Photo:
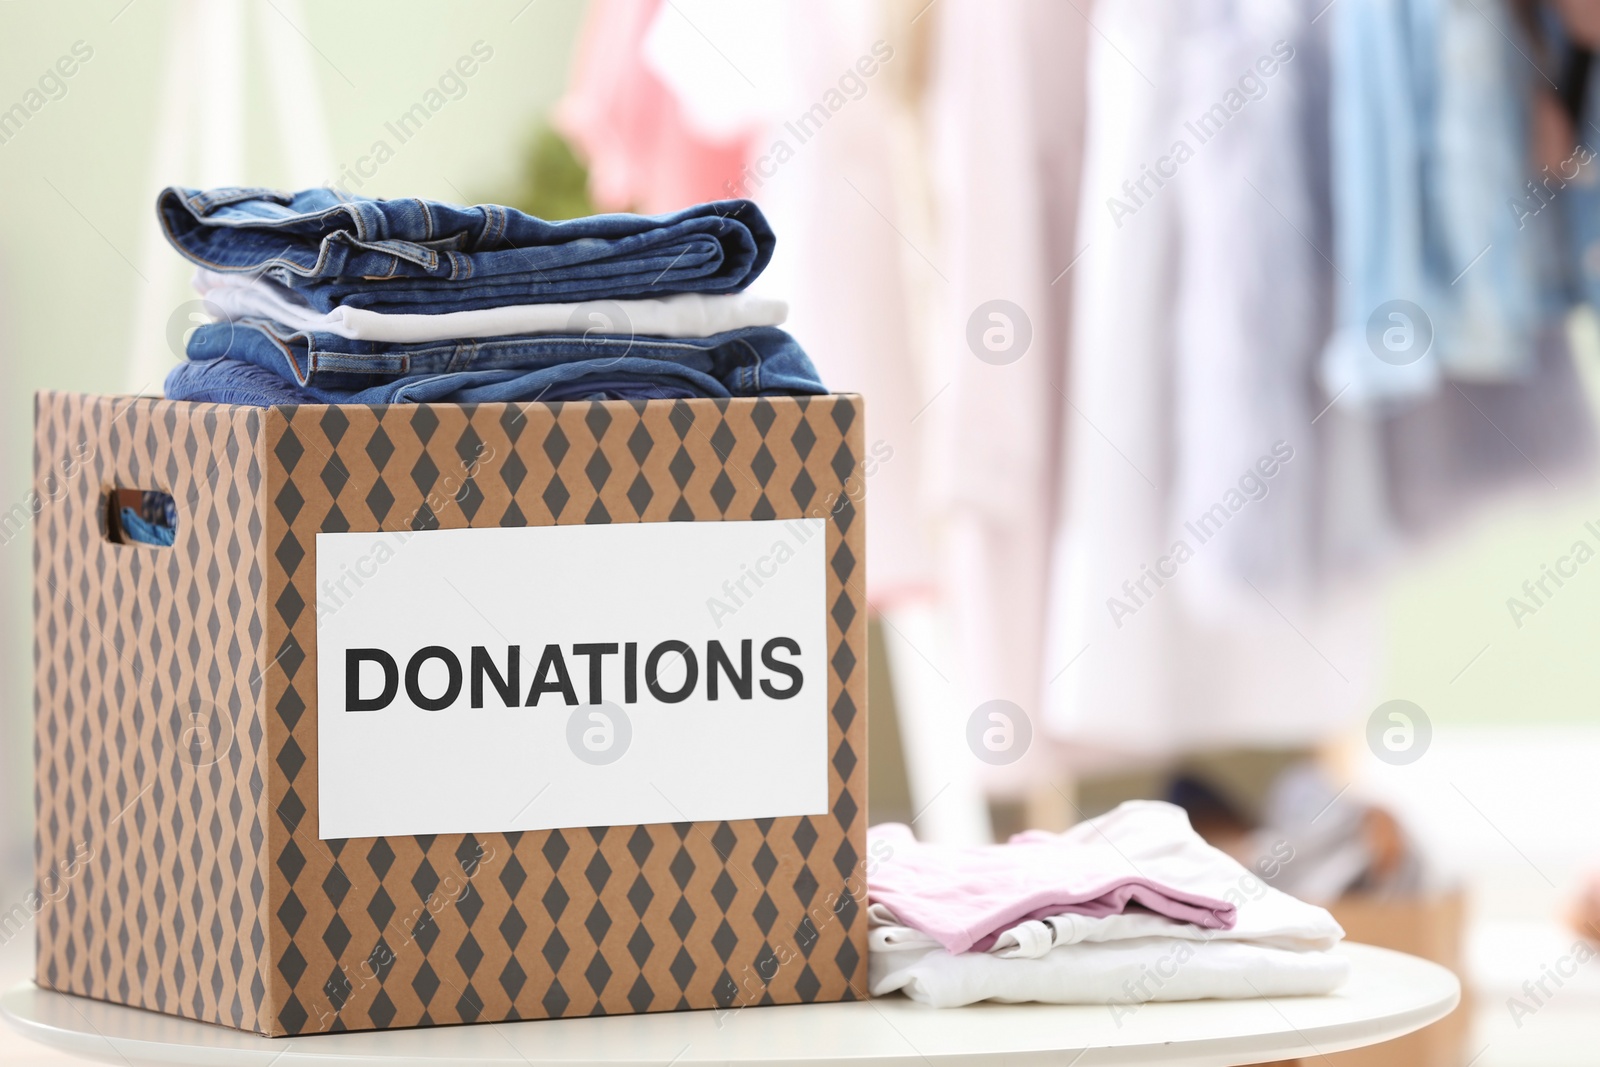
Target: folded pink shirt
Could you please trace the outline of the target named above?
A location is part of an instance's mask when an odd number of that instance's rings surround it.
[[[1028,830],[1002,845],[957,847],[918,843],[906,825],[884,824],[869,830],[868,900],[887,907],[902,924],[924,932],[952,952],[986,951],[1003,931],[1028,920],[1071,913],[1098,917],[1122,912],[1134,904],[1172,919],[1211,929],[1232,929],[1236,916],[1234,905],[1211,894],[1228,893],[1239,867],[1196,835],[1181,808],[1154,801],[1134,801],[1060,834]]]

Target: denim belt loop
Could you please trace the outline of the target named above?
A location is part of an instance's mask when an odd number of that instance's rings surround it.
[[[474,251],[492,251],[503,241],[508,217],[503,209],[497,205],[485,205],[480,209],[484,212],[485,223]]]
[[[375,243],[388,239],[386,217],[378,202],[369,200],[356,200],[344,205],[343,210],[348,213],[355,227],[355,238],[364,243]]]

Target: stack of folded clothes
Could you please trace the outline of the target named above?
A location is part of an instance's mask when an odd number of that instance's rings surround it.
[[[352,197],[324,187],[290,194],[255,188],[171,189],[158,197],[159,220],[171,245],[199,268],[195,283],[217,320],[192,332],[186,359],[166,380],[169,399],[260,405],[678,398],[817,394],[825,391],[803,349],[778,326],[787,315],[784,303],[743,293],[771,259],[775,237],[756,205],[742,199],[708,203],[665,216],[605,215],[550,223],[501,206],[461,207],[417,199],[387,200]]]
[[[1161,802],[1133,801],[1062,834],[1029,830],[1003,845],[960,848],[917,843],[904,825],[883,825],[869,830],[870,982],[874,996],[899,990],[921,1002],[948,1008],[985,1000],[1104,1004],[1124,1015],[1149,1001],[1318,994],[1332,992],[1347,977],[1347,962],[1332,950],[1344,933],[1328,912],[1282,893],[1195,835],[1182,809]]]

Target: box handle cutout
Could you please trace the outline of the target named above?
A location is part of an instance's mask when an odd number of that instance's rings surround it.
[[[105,530],[108,540],[114,543],[164,548],[170,548],[174,543],[178,525],[176,504],[171,494],[158,490],[114,488],[107,494]]]

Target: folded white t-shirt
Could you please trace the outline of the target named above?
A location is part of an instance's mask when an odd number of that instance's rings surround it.
[[[1206,941],[1167,937],[1148,937],[1101,942],[1086,942],[1054,948],[1038,958],[1004,958],[993,953],[968,952],[953,954],[941,947],[871,951],[869,955],[870,992],[875,996],[897,991],[932,1007],[957,1007],[984,1001],[1105,1004],[1114,1015],[1134,1012],[1143,1002],[1329,994],[1348,977],[1348,961],[1334,951],[1295,951],[1219,937]]]
[[[903,923],[887,904],[874,900],[867,908],[871,992],[876,995],[898,990],[933,1007],[954,1007],[989,999],[1012,1002],[1105,1003],[1116,1013],[1148,1001],[1331,993],[1346,977],[1349,964],[1333,950],[1345,933],[1327,910],[1283,893],[1227,855],[1201,842],[1180,810],[1158,802],[1135,801],[1075,828],[1059,838],[1063,843],[1104,844],[1130,871],[1233,905],[1235,921],[1230,929],[1206,928],[1139,908],[1100,916],[1069,913],[1017,922],[1002,930],[988,951],[949,952],[931,935]],[[896,827],[877,827],[879,839],[899,844]],[[1294,852],[1273,853],[1277,866],[1293,865]],[[1102,852],[1084,853],[1100,864],[1110,862]],[[1031,830],[1013,840],[1043,839]]]
[[[1015,921],[999,929],[999,937],[988,951],[1004,958],[1038,958],[1057,946],[1143,937],[1246,941],[1291,950],[1326,950],[1343,938],[1343,931],[1327,910],[1286,894],[1196,835],[1182,809],[1159,801],[1129,801],[1060,835],[1030,830],[1014,837],[1011,844],[968,850],[975,856],[967,867],[958,863],[966,853],[916,843],[907,828],[891,824],[872,827],[868,839],[887,848],[876,879],[869,887],[870,944],[876,949],[898,946],[925,948],[941,942],[894,912],[893,901],[906,896],[925,913],[951,913],[963,894],[981,891],[1002,900],[1007,892],[1026,897],[1034,887],[1025,868],[1020,875],[995,860],[1013,848],[1051,846],[1040,855],[1051,865],[1034,880],[1065,880],[1068,874],[1093,870],[1101,880],[1135,874],[1165,886],[1217,900],[1234,908],[1234,922],[1230,929],[1206,928],[1136,907],[1103,916],[1080,914],[1067,907],[1055,915]],[[941,879],[930,881],[920,897],[906,888],[920,889],[913,861],[931,866]],[[894,871],[898,895],[881,892],[882,872],[896,862],[907,869]],[[1271,856],[1279,871],[1293,867],[1295,853],[1287,847]],[[951,881],[945,869],[958,870],[965,881]],[[992,885],[981,878],[990,869]]]
[[[341,305],[324,314],[303,302],[287,287],[267,279],[199,269],[193,280],[194,287],[221,318],[231,320],[249,317],[268,318],[297,330],[326,333],[349,339],[389,343],[409,343],[533,334],[582,334],[592,331],[605,334],[678,338],[704,337],[736,329],[783,324],[788,314],[785,301],[748,294],[673,294],[662,298],[528,304],[434,314],[390,314]]]

